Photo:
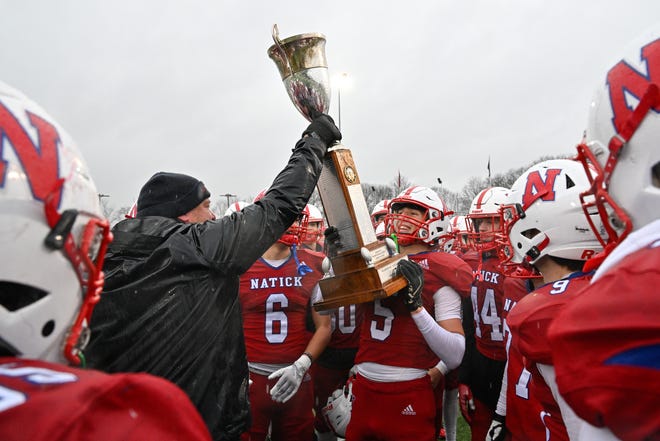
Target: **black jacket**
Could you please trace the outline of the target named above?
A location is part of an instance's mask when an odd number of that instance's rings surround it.
[[[238,293],[239,278],[285,231],[302,211],[316,184],[326,148],[322,141],[309,137],[298,142],[287,166],[277,177],[263,199],[230,216],[200,224],[189,224],[163,217],[149,217],[123,220],[113,228],[114,239],[107,252],[104,267],[106,278],[104,291],[91,320],[91,341],[85,353],[90,367],[110,372],[146,372],[169,379],[186,392],[201,414],[215,439],[237,439],[250,423],[247,387],[248,374]]]

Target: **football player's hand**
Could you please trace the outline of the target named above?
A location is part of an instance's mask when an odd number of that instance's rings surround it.
[[[340,141],[342,138],[342,134],[336,126],[333,119],[329,115],[321,113],[316,113],[312,115],[313,118],[311,123],[303,133],[303,136],[315,133],[319,139],[321,139],[326,145],[328,147],[332,146],[336,141]]]
[[[422,268],[417,264],[407,259],[403,259],[398,262],[397,267],[398,272],[408,281],[408,286],[405,288],[399,291],[398,295],[402,298],[404,303],[409,311],[413,312],[422,306],[422,299],[421,295],[424,281]]]
[[[304,376],[311,364],[311,358],[304,353],[298,360],[291,365],[273,372],[268,378],[270,380],[280,377],[275,385],[270,391],[271,398],[276,402],[284,403],[293,397],[299,388]]]
[[[474,401],[471,390],[467,385],[463,384],[459,384],[458,392],[459,394],[459,406],[463,417],[468,424],[471,424],[472,420],[472,416],[474,413],[476,408],[475,407]]]
[[[338,229],[334,226],[329,226],[324,232],[325,241],[324,242],[324,252],[327,256],[331,257],[336,256],[340,247],[341,249],[340,235]]]
[[[431,384],[434,389],[438,387],[439,386],[444,387],[444,376],[438,368],[434,367],[427,371],[427,374],[430,378]]]
[[[495,413],[486,437],[485,441],[504,441],[505,437],[505,417],[496,413]]]

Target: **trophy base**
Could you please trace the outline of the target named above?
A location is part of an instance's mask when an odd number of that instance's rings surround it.
[[[353,304],[363,303],[390,296],[407,286],[407,280],[402,276],[393,276],[398,261],[407,257],[403,255],[396,255],[380,261],[372,267],[364,268],[319,280],[319,284],[324,300],[313,304],[315,311],[323,311]]]

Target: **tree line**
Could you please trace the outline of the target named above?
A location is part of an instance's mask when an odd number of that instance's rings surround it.
[[[421,185],[426,186],[437,192],[449,209],[459,215],[464,215],[468,213],[472,200],[482,190],[489,187],[501,187],[510,188],[515,181],[523,172],[536,163],[551,159],[566,158],[570,155],[558,155],[554,156],[544,156],[526,166],[510,169],[502,173],[497,173],[490,177],[471,177],[459,192],[443,187],[441,181],[431,185],[413,182],[399,171],[389,183],[383,184],[362,183],[361,186],[369,211],[380,201],[386,199],[392,199],[405,189],[413,185]],[[111,206],[108,198],[100,198],[103,212],[113,225],[125,218],[125,214],[129,212],[130,206],[115,208]],[[222,216],[228,207],[227,200],[224,196],[212,196],[211,207],[218,217]],[[318,192],[315,191],[309,202],[321,209],[323,209]],[[251,202],[255,197],[251,195],[238,195],[229,202],[242,201]]]

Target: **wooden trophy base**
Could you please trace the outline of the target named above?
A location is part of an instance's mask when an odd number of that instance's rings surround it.
[[[407,286],[407,280],[401,276],[394,276],[398,261],[408,257],[398,254],[393,256],[382,258],[370,266],[364,267],[364,255],[359,250],[354,253],[348,253],[333,260],[333,268],[345,266],[344,271],[337,275],[324,278],[319,281],[320,288],[323,296],[323,300],[313,304],[316,311],[323,311],[353,304],[363,303],[390,296]],[[362,262],[362,267],[351,266],[351,261],[358,261]],[[351,267],[355,270],[345,270]]]

